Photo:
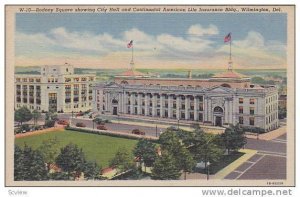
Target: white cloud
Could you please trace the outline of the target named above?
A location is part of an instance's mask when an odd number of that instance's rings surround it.
[[[188,34],[195,36],[211,35],[215,35],[219,34],[219,32],[218,28],[214,25],[210,24],[207,28],[202,27],[200,24],[194,24],[196,25],[192,25],[187,31]]]
[[[202,65],[204,66],[214,64],[224,66],[230,46],[222,44],[221,46],[215,44],[210,35],[215,35],[219,33],[218,27],[211,25],[205,28],[198,23],[189,27],[186,32],[189,33],[185,36],[176,36],[169,34],[163,33],[159,35],[151,35],[136,28],[121,32],[119,37],[114,37],[108,33],[96,34],[91,32],[81,31],[70,31],[62,27],[53,29],[48,33],[28,34],[20,32],[16,32],[16,55],[18,58],[18,64],[25,62],[30,63],[37,62],[41,63],[41,60],[57,59],[55,61],[68,58],[75,60],[76,56],[80,57],[82,64],[93,62],[98,65],[107,64],[122,66],[127,64],[130,60],[131,56],[131,50],[128,50],[126,46],[130,40],[134,40],[135,55],[136,63],[140,60],[139,65],[143,64],[147,65],[154,62],[158,65],[165,65],[171,63],[178,65],[183,65],[178,62],[195,66]],[[233,40],[232,45],[232,49],[234,61],[243,64],[249,62],[257,64],[286,64],[286,45],[278,41],[266,41],[259,32],[251,31],[242,40]]]

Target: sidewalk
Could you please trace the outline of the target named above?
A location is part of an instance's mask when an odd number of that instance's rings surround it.
[[[267,140],[267,141],[275,139],[282,135],[286,133],[286,126],[282,126],[277,129],[272,131],[271,131],[267,133],[261,134],[258,135],[258,139],[261,140]],[[250,135],[252,134],[246,134],[246,137],[250,139],[257,139],[257,135],[256,134]]]

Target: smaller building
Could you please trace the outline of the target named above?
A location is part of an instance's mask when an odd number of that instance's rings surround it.
[[[35,75],[19,74],[15,75],[15,109],[25,106],[31,110],[37,110],[43,112],[51,111],[60,112],[75,112],[84,111],[92,109],[93,93],[92,89],[96,79],[95,74],[74,74],[74,67],[66,62],[64,65],[42,66],[40,71],[40,75]]]

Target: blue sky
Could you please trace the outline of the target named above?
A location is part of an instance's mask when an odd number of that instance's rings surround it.
[[[286,49],[287,31],[286,14],[209,14],[147,14],[143,13],[133,14],[16,14],[16,66],[31,66],[45,64],[62,64],[67,61],[80,67],[117,68],[123,68],[127,67],[131,57],[130,52],[125,46],[130,39],[134,40],[135,60],[137,67],[144,68],[152,67],[157,68],[165,68],[169,67],[180,68],[184,67],[195,68],[225,68],[228,57],[229,46],[223,43],[223,38],[228,32],[232,32],[232,49],[235,68],[259,68],[263,66],[267,68],[286,68]]]

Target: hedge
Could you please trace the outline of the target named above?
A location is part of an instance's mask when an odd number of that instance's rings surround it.
[[[127,135],[116,133],[106,131],[96,130],[91,130],[84,128],[73,127],[69,126],[70,127],[65,127],[66,130],[75,131],[86,133],[94,134],[103,135],[114,137],[118,137],[126,139],[135,139],[133,140],[142,139],[143,137],[144,136],[136,135],[137,136],[131,135]],[[154,142],[158,142],[158,139],[146,138],[143,139],[146,139]]]

